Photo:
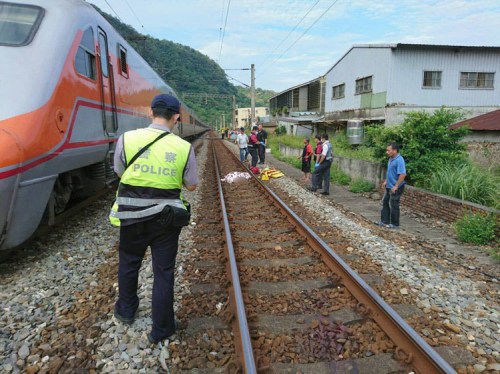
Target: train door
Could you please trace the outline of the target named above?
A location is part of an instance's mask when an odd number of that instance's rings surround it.
[[[112,65],[109,58],[108,47],[108,41],[106,33],[100,28],[98,30],[98,51],[100,59],[100,75],[101,97],[102,112],[103,126],[106,133],[109,137],[114,137],[118,126],[116,110],[116,100]]]

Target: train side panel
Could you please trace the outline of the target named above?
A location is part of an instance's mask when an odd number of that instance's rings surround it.
[[[10,61],[0,77],[1,81],[11,83],[0,88],[0,97],[6,105],[0,109],[0,147],[11,150],[0,157],[0,249],[8,249],[19,245],[33,233],[48,210],[54,214],[63,209],[71,196],[80,193],[90,193],[113,178],[110,161],[116,139],[122,132],[149,125],[149,105],[153,96],[162,92],[173,93],[173,91],[88,3],[76,0],[35,1],[29,3],[45,9],[44,18],[31,44],[17,48],[0,46],[0,62]],[[94,64],[93,74],[82,75],[76,65],[81,62],[82,50],[87,51]],[[184,124],[178,127],[183,137],[206,131],[205,127],[192,124]],[[42,62],[34,69],[26,71],[24,63],[33,55],[45,56]],[[105,57],[109,57],[109,64],[101,64]],[[103,41],[107,41],[107,54]],[[191,116],[183,113],[183,119]]]

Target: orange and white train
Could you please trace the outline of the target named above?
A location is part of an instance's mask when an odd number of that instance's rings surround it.
[[[148,112],[151,99],[158,93],[175,93],[140,56],[92,6],[82,0],[11,0],[0,2],[0,250],[9,250],[21,244],[32,235],[42,221],[52,223],[56,215],[64,210],[70,200],[94,194],[115,178],[112,168],[113,151],[117,139],[123,132],[150,124]],[[208,130],[184,104],[181,115],[182,123],[175,128],[181,137],[194,136]]]

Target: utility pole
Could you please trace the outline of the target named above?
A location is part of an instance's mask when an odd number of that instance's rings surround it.
[[[255,122],[255,74],[254,64],[251,64],[251,129]]]

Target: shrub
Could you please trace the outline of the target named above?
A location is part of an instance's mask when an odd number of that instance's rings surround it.
[[[382,162],[387,162],[385,151],[387,142],[396,142],[400,145],[401,153],[405,159],[407,168],[407,180],[414,185],[426,188],[433,173],[438,168],[451,162],[457,162],[466,159],[465,145],[458,142],[467,134],[468,130],[465,126],[455,130],[449,130],[448,126],[462,117],[460,112],[443,108],[437,110],[432,114],[424,112],[409,112],[400,126],[386,127],[368,126],[366,130],[365,145],[376,145],[375,157]]]
[[[344,172],[336,165],[332,165],[331,168],[330,180],[339,185],[347,185],[350,183],[351,179],[349,175]]]
[[[287,131],[286,132],[286,127],[282,125],[278,127],[274,132],[275,135],[285,135]]]
[[[484,216],[478,213],[476,214],[467,213],[464,217],[457,221],[453,226],[457,234],[458,239],[463,242],[478,244],[485,244],[494,239],[495,237],[495,227],[496,223],[493,215]]]
[[[500,204],[500,193],[498,187],[500,183],[500,178],[492,173],[468,162],[448,165],[440,167],[432,176],[430,180],[430,188],[432,191],[468,201],[497,208]]]
[[[362,179],[358,179],[352,181],[349,187],[349,190],[354,193],[369,192],[373,191],[375,187],[374,183]]]

